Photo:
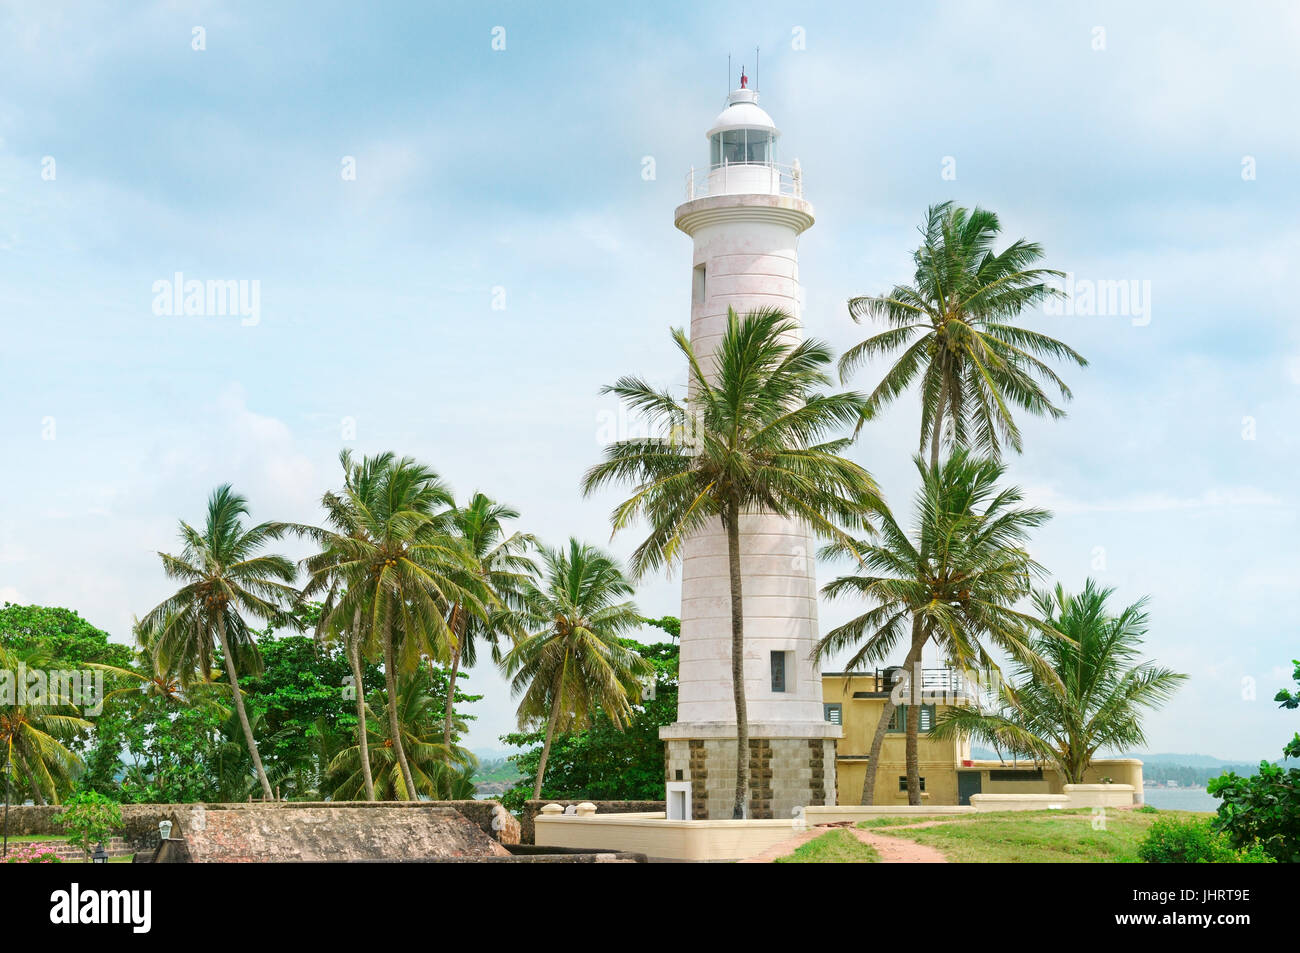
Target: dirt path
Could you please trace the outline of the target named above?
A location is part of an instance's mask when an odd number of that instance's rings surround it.
[[[947,858],[938,849],[906,839],[880,835],[868,830],[850,827],[849,830],[863,843],[875,849],[880,855],[882,863],[948,863]],[[911,825],[904,825],[892,828],[893,830],[934,826],[947,822],[935,821]]]
[[[848,829],[860,841],[880,853],[880,863],[947,863],[946,857],[937,849],[905,839],[878,835],[866,830],[859,829],[846,823],[813,827],[781,842],[757,855],[738,861],[738,863],[772,863],[778,858],[785,857],[804,844],[837,827]],[[901,825],[892,829],[929,827],[949,822],[942,820],[907,825]]]

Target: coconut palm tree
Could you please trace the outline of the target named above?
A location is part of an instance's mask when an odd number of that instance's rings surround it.
[[[370,757],[376,795],[379,800],[415,800],[421,795],[433,799],[445,799],[452,793],[462,793],[464,788],[453,781],[465,767],[472,769],[476,762],[474,756],[463,747],[442,745],[439,740],[442,723],[439,699],[430,693],[429,670],[422,667],[398,677],[398,719],[403,749],[407,754],[415,787],[407,789],[405,776],[396,758],[396,746],[391,742],[390,725],[383,719],[370,719],[371,735],[366,754]],[[335,800],[349,800],[357,796],[364,781],[361,759],[364,753],[358,744],[339,751],[329,765],[328,773],[334,784],[332,796]]]
[[[296,624],[286,610],[298,595],[291,585],[297,575],[293,562],[280,555],[260,554],[268,543],[282,538],[288,527],[282,522],[265,522],[246,529],[247,502],[227,484],[217,488],[209,499],[205,524],[202,532],[181,521],[180,535],[185,547],[179,557],[159,552],[167,577],[183,581],[184,586],[153,609],[143,621],[156,635],[156,651],[161,671],[178,671],[187,683],[196,673],[205,680],[212,677],[211,651],[214,641],[219,648],[237,714],[264,798],[271,800],[275,797],[263,766],[238,683],[238,671],[260,672],[261,660],[253,634],[245,622],[244,613],[282,625]]]
[[[1131,750],[1146,745],[1141,723],[1142,710],[1156,710],[1169,700],[1188,676],[1137,659],[1149,622],[1144,598],[1114,613],[1106,605],[1114,590],[1088,579],[1082,592],[1070,595],[1059,582],[1053,590],[1036,592],[1034,600],[1045,634],[1035,634],[1029,647],[1049,664],[1055,678],[1043,680],[1032,667],[1020,666],[1012,685],[1003,691],[993,712],[968,705],[947,710],[937,721],[934,734],[942,739],[962,735],[979,739],[1014,754],[1057,766],[1066,783],[1080,783],[1098,749]],[[1051,635],[1058,631],[1066,640]]]
[[[995,213],[976,207],[973,212],[946,202],[928,209],[922,244],[913,255],[916,267],[913,285],[898,285],[884,295],[855,297],[848,302],[852,319],[880,321],[888,327],[845,352],[839,364],[844,380],[869,359],[902,351],[865,403],[863,420],[871,418],[919,379],[921,387],[920,447],[930,442],[930,466],[938,467],[941,435],[954,445],[997,456],[1004,441],[1020,452],[1022,437],[1011,412],[1014,407],[1038,416],[1062,417],[1064,413],[1052,400],[1043,384],[1056,388],[1062,400],[1071,397],[1069,389],[1044,359],[1067,360],[1086,367],[1086,359],[1061,341],[1010,323],[1024,310],[1060,292],[1047,280],[1064,274],[1035,266],[1044,252],[1039,244],[1017,239],[998,254],[992,250],[1001,226]]]
[[[540,797],[547,762],[556,731],[585,727],[597,709],[602,710],[617,727],[625,724],[640,693],[639,679],[651,673],[653,668],[619,639],[642,624],[634,603],[626,599],[634,591],[609,555],[571,539],[567,549],[542,549],[540,579],[525,581],[521,589],[525,621],[531,631],[503,659],[515,697],[522,697],[518,710],[519,727],[545,720],[546,734],[534,789],[534,798]]]
[[[345,498],[356,532],[329,534],[328,545],[332,551],[329,570],[346,586],[328,615],[340,625],[353,624],[361,615],[369,632],[378,634],[384,665],[390,740],[403,778],[403,794],[415,800],[418,788],[403,743],[399,717],[398,674],[414,670],[422,658],[448,658],[454,637],[446,621],[452,606],[459,602],[475,613],[485,611],[479,598],[459,582],[474,568],[461,543],[447,529],[447,510],[452,504],[452,493],[433,470],[408,458],[400,458],[381,468],[369,493],[358,486],[345,487]]]
[[[447,749],[452,746],[454,696],[460,665],[471,667],[475,664],[480,641],[489,647],[493,661],[499,664],[502,659],[502,638],[507,636],[515,643],[519,637],[518,612],[522,609],[521,588],[537,571],[527,553],[537,543],[533,536],[519,532],[507,533],[503,524],[519,517],[518,511],[476,492],[465,506],[456,508],[450,515],[453,531],[461,540],[473,563],[473,571],[465,582],[466,588],[477,588],[487,613],[473,613],[459,600],[451,609],[449,624],[453,634],[442,742]]]
[[[386,452],[354,461],[351,451],[345,447],[339,458],[344,474],[344,490],[340,493],[328,490],[321,499],[326,512],[327,527],[295,526],[295,530],[312,538],[320,547],[320,552],[302,561],[309,579],[302,593],[302,600],[321,592],[326,593],[317,622],[315,637],[320,642],[341,639],[351,667],[357,715],[357,741],[364,784],[363,791],[366,800],[375,801],[374,783],[370,773],[370,759],[367,751],[369,731],[366,720],[363,660],[375,655],[376,642],[373,628],[365,625],[370,616],[367,605],[357,602],[349,619],[334,611],[340,594],[346,590],[346,581],[338,566],[344,555],[332,542],[336,536],[359,538],[364,532],[364,526],[352,502],[354,498],[373,501],[383,475],[394,463],[394,454]]]
[[[59,803],[61,795],[70,788],[82,761],[67,745],[80,733],[92,729],[92,724],[80,717],[78,709],[55,688],[51,687],[44,697],[13,698],[12,703],[0,704],[0,770],[13,771],[21,785],[25,784],[36,804]],[[28,687],[19,670],[20,656],[0,645],[0,667],[10,685]]]
[[[1046,510],[1021,507],[1022,495],[1018,488],[998,489],[1005,467],[997,461],[974,457],[960,449],[935,469],[918,456],[913,460],[923,483],[915,501],[914,527],[909,534],[887,508],[881,512],[878,538],[827,545],[822,556],[849,556],[858,562],[857,571],[834,579],[822,589],[829,598],[860,597],[872,605],[867,611],[828,632],[817,644],[819,658],[846,649],[854,650],[848,669],[884,662],[899,646],[906,646],[905,673],[914,678],[925,645],[932,642],[961,669],[996,668],[988,650],[995,647],[1040,674],[1050,672],[1029,641],[1028,630],[1043,623],[1013,607],[1030,593],[1031,575],[1041,570],[1024,549],[1030,531],[1050,518]],[[897,705],[892,695],[886,699],[871,746],[861,804],[872,804],[881,745]],[[920,804],[917,752],[919,717],[906,718],[907,784],[910,804]]]
[[[832,383],[826,372],[832,358],[826,345],[814,340],[799,341],[796,322],[778,309],[761,309],[741,317],[729,309],[727,329],[707,367],[698,360],[684,331],[675,329],[672,337],[689,364],[688,399],[657,389],[639,378],[627,377],[604,389],[647,417],[659,436],[619,441],[606,448],[605,459],[587,472],[582,486],[587,495],[609,483],[633,483],[634,495],[614,509],[612,520],[615,533],[644,516],[650,532],[631,557],[634,577],[675,562],[688,535],[721,524],[728,541],[732,642],[732,677],[737,729],[737,784],[733,816],[747,817],[749,790],[748,722],[743,672],[744,630],[739,522],[745,513],[766,512],[797,519],[819,535],[851,543],[839,524],[864,525],[865,516],[881,505],[875,480],[861,467],[840,455],[850,440],[831,436],[838,430],[852,425],[863,413],[863,397],[856,393],[822,393]]]

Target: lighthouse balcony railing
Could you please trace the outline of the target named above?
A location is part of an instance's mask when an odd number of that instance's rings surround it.
[[[686,201],[716,195],[758,192],[764,194],[783,195],[803,198],[804,191],[802,171],[797,160],[791,165],[772,162],[758,162],[722,163],[703,169],[692,168],[686,178]]]

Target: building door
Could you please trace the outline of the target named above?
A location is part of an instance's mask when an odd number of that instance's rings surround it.
[[[981,793],[981,784],[982,772],[977,771],[958,771],[958,796],[960,805],[970,805],[970,796]]]

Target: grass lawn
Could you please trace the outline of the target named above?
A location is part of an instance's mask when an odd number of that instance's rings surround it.
[[[777,859],[774,863],[874,863],[879,861],[879,854],[871,847],[861,842],[848,831],[843,829],[834,829],[806,843],[787,856]]]
[[[1138,863],[1137,848],[1153,821],[1160,816],[1206,816],[1182,811],[1164,811],[1154,812],[1108,809],[1103,816],[1095,816],[1090,808],[1064,811],[1004,812],[954,818],[929,828],[880,831],[884,835],[909,839],[936,848],[945,854],[950,862],[1077,863],[1099,862],[1116,863]]]

